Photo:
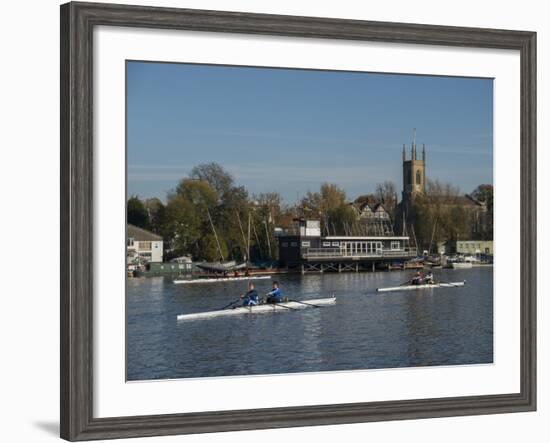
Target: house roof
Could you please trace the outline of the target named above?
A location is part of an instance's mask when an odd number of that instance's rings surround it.
[[[375,212],[380,210],[381,209],[385,212],[387,212],[385,208],[381,202],[377,202],[372,209]]]
[[[128,223],[127,228],[127,234],[128,238],[132,238],[137,241],[162,241],[163,239],[162,237],[152,232],[138,227]]]
[[[370,202],[372,203],[364,202],[366,203],[359,204],[353,203],[349,203],[351,206],[360,212],[366,211],[375,212],[382,210],[382,211],[387,212],[387,211],[384,206],[381,202]]]

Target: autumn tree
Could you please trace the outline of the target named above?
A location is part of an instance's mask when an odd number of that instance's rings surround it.
[[[493,240],[493,195],[494,189],[492,184],[481,184],[472,193],[472,197],[483,203],[485,206],[485,213],[481,217],[480,223],[481,239],[486,240]]]
[[[356,214],[354,209],[348,204],[345,191],[334,184],[323,183],[318,192],[308,192],[302,200],[301,205],[303,216],[307,218],[319,218],[321,222],[322,231],[326,233],[331,233],[335,235],[349,234],[353,230],[353,226],[356,220]]]
[[[389,214],[392,220],[395,220],[397,204],[397,195],[396,186],[393,181],[385,181],[376,186],[376,191],[375,195],[378,200]]]
[[[220,165],[213,162],[198,165],[193,168],[189,174],[188,178],[207,182],[217,193],[219,198],[223,198],[223,195],[231,191],[233,186],[234,181],[233,176]]]

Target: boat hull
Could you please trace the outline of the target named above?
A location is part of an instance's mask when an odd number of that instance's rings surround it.
[[[229,309],[214,311],[189,314],[182,314],[177,316],[177,321],[205,319],[226,316],[234,316],[252,314],[258,314],[278,312],[288,312],[292,310],[296,310],[308,308],[313,308],[319,306],[326,306],[336,304],[336,297],[318,299],[305,300],[300,303],[294,301],[276,304],[268,304],[246,307],[239,306],[233,309]]]
[[[394,287],[384,288],[378,288],[376,292],[393,292],[411,290],[431,289],[438,288],[447,288],[460,287],[464,286],[466,282],[462,281],[463,282],[458,282],[440,283],[428,285],[429,284],[419,285],[410,285]]]
[[[189,284],[208,283],[212,283],[234,281],[241,281],[254,280],[267,279],[271,279],[271,276],[265,276],[250,276],[232,277],[210,278],[201,278],[185,280],[174,280],[173,283],[176,284]]]
[[[212,272],[231,272],[237,270],[243,269],[246,267],[246,263],[242,263],[238,264],[234,261],[228,262],[221,262],[209,263],[207,262],[197,263],[196,266],[202,269]]]
[[[452,262],[451,265],[452,269],[469,269],[473,267],[472,263],[470,262]]]

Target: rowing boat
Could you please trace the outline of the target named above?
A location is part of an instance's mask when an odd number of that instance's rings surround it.
[[[333,297],[328,298],[305,300],[300,302],[296,301],[285,302],[276,304],[264,304],[247,307],[242,306],[231,309],[203,312],[188,314],[182,314],[177,316],[177,321],[204,319],[225,316],[230,316],[246,314],[256,314],[278,312],[287,312],[293,310],[303,309],[311,307],[324,306],[331,305],[336,303],[336,297]]]
[[[176,284],[183,284],[206,283],[211,283],[231,281],[255,280],[264,279],[269,279],[272,277],[268,275],[262,275],[258,276],[247,276],[231,277],[209,278],[201,278],[182,280],[174,280],[173,283]]]
[[[446,288],[461,287],[465,285],[466,281],[462,281],[460,282],[455,282],[443,283],[443,282],[431,284],[413,285],[400,286],[396,287],[378,288],[376,292],[384,292],[401,291],[412,290],[425,289],[442,288]]]

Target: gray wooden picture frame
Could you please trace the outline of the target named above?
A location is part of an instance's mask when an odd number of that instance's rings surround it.
[[[305,426],[526,411],[536,410],[536,33],[531,32],[318,18],[87,3],[69,3],[61,6],[61,249],[61,353],[61,437],[69,441]],[[276,408],[245,411],[224,411],[124,417],[94,418],[93,413],[93,239],[93,152],[92,133],[93,104],[92,100],[93,28],[98,25],[274,35],[283,36],[439,45],[464,47],[510,49],[519,51],[521,60],[521,271],[520,279],[521,321],[521,392],[494,395]]]

